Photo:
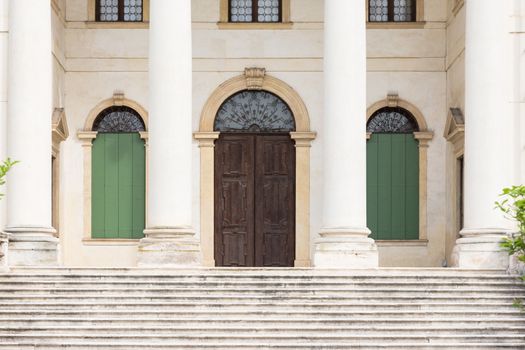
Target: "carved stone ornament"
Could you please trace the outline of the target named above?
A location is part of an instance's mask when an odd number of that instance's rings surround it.
[[[253,67],[255,68],[246,68],[245,70],[246,84],[248,90],[262,90],[263,85],[266,72],[267,71],[263,68],[257,68]]]
[[[399,96],[397,93],[387,94],[388,107],[394,108],[399,106]]]

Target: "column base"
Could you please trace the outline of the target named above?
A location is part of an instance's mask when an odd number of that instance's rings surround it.
[[[461,268],[478,269],[508,269],[510,258],[508,252],[503,249],[500,244],[508,234],[504,229],[499,230],[495,229],[465,229],[460,232],[462,237],[457,240],[451,256],[452,262],[452,266]]]
[[[3,272],[8,270],[8,254],[8,235],[2,232],[0,232],[0,272]]]
[[[144,232],[146,237],[140,240],[138,251],[138,267],[195,267],[200,266],[201,257],[199,241],[195,237],[195,232],[190,228],[166,227],[146,229]]]
[[[59,266],[59,239],[55,236],[56,230],[52,228],[32,227],[8,227],[5,230],[8,235],[8,242],[7,262],[9,266]]]
[[[368,237],[371,232],[366,228],[341,228],[333,229],[323,229],[320,233],[321,238],[318,239],[315,244],[314,263],[314,267],[329,268],[378,268],[378,251],[374,240]]]

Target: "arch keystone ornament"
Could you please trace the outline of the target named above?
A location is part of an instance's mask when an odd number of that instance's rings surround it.
[[[257,90],[268,95],[274,95],[286,103],[293,116],[295,123],[295,131],[290,132],[290,137],[295,143],[296,164],[295,201],[295,256],[294,267],[306,267],[311,265],[310,248],[310,151],[311,142],[316,138],[316,133],[310,130],[310,122],[308,112],[304,103],[299,95],[291,86],[280,80],[267,74],[264,68],[246,68],[243,74],[235,77],[221,84],[212,94],[207,101],[201,114],[199,132],[194,133],[194,138],[199,142],[200,154],[200,209],[201,249],[204,266],[215,266],[214,249],[214,221],[215,217],[214,186],[215,141],[219,138],[220,133],[215,128],[216,117],[224,103],[233,96],[244,91]]]

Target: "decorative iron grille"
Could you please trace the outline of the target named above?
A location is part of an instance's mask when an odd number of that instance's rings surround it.
[[[418,126],[413,116],[407,110],[400,108],[393,108],[388,107],[378,110],[369,120],[367,126],[367,132],[378,133],[412,133],[418,130]]]
[[[281,0],[230,0],[229,4],[230,22],[269,22],[269,23],[281,21]]]
[[[128,107],[122,106],[110,107],[101,112],[94,122],[93,131],[96,131],[100,133],[115,133],[138,132],[145,131],[145,125],[142,119],[136,111]]]
[[[228,131],[261,132],[289,132],[295,130],[295,121],[292,112],[286,103],[274,94],[264,91],[242,91],[232,96],[225,101],[220,108],[217,114],[214,125],[214,130],[223,132]]]

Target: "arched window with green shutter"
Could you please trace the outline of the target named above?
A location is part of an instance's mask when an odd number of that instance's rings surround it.
[[[93,142],[92,157],[92,238],[101,239],[139,239],[143,237],[143,231],[145,227],[145,145],[140,135],[140,131],[145,131],[145,125],[139,114],[131,108],[123,106],[114,106],[102,111],[93,124],[93,130],[98,134]]]
[[[370,136],[367,142],[367,224],[372,233],[371,237],[377,240],[419,240],[419,154],[418,143],[413,134],[418,131],[418,126],[416,121],[409,111],[398,107],[386,107],[378,110],[372,115],[367,124],[367,131]]]

